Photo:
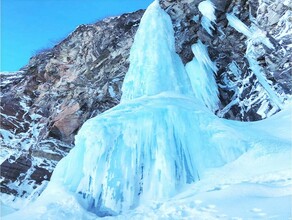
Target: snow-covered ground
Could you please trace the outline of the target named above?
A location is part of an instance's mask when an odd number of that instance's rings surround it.
[[[206,170],[200,180],[183,188],[180,193],[168,199],[157,201],[151,201],[136,208],[125,212],[118,216],[112,217],[106,217],[102,219],[196,219],[200,220],[219,219],[288,219],[292,219],[292,164],[291,139],[292,123],[291,116],[292,108],[290,104],[281,112],[264,121],[244,123],[236,122],[230,122],[242,127],[241,131],[247,130],[240,135],[254,139],[257,135],[258,139],[253,148],[248,151],[232,162],[220,167]],[[99,217],[84,210],[72,192],[70,192],[66,189],[51,185],[49,190],[44,193],[37,202],[27,206],[21,212],[17,212],[12,215],[7,215],[5,219],[98,219]],[[2,206],[2,216],[14,210],[8,207]],[[254,136],[250,136],[253,132]]]

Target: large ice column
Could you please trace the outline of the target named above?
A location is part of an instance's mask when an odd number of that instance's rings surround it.
[[[189,76],[194,94],[197,100],[201,101],[205,105],[213,112],[217,110],[220,102],[218,96],[219,92],[218,91],[218,87],[214,75],[217,71],[216,65],[211,60],[208,54],[207,47],[199,40],[196,44],[192,45],[192,50],[195,56],[192,61],[186,64],[186,70]]]
[[[173,27],[169,16],[165,11],[160,8],[158,1],[154,1],[147,9],[142,19],[130,52],[130,67],[125,77],[122,89],[123,94],[121,100],[121,102],[144,96],[149,96],[158,94],[162,92],[170,91],[187,95],[192,95],[191,87],[182,62],[179,57],[175,52],[175,44]]]
[[[52,182],[63,185],[68,189],[81,195],[79,199],[86,209],[99,215],[111,215],[135,207],[141,203],[151,200],[157,200],[170,197],[180,190],[183,185],[198,180],[201,165],[196,165],[196,161],[200,160],[194,144],[194,139],[199,149],[201,140],[197,125],[191,130],[192,124],[196,121],[194,97],[189,79],[182,62],[175,52],[174,41],[174,35],[170,18],[160,7],[158,1],[154,1],[146,11],[142,19],[131,50],[129,70],[124,80],[122,101],[120,105],[86,122],[81,129],[76,137],[76,147],[58,165],[52,177]]]

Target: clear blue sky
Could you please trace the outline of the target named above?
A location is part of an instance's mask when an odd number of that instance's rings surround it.
[[[110,16],[119,15],[126,12],[131,12],[140,9],[145,9],[154,0],[1,0],[1,60],[0,71],[14,71],[19,69],[28,63],[30,57],[38,50],[44,48],[51,47],[61,39],[66,37],[71,32],[79,25],[93,23],[106,17]]]

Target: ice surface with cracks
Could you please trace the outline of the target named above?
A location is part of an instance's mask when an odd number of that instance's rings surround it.
[[[247,219],[263,216],[277,216],[285,220],[289,213],[289,198],[291,198],[291,170],[289,164],[291,160],[291,108],[267,120],[254,123],[242,123],[218,118],[193,96],[189,80],[184,70],[175,72],[188,90],[174,89],[170,91],[168,86],[165,91],[158,91],[153,94],[142,94],[138,89],[138,96],[134,93],[117,106],[86,122],[76,137],[76,147],[58,163],[47,188],[35,203],[18,212],[8,215],[2,219],[97,219],[96,214],[100,216],[121,214],[116,219],[182,219],[187,218],[210,219],[243,217]],[[139,28],[151,30],[153,35],[166,29],[151,29],[147,22],[148,16],[157,18],[166,15],[155,2],[147,10]],[[155,67],[144,66],[136,77],[143,82],[144,78],[140,74],[160,74],[160,72],[148,72]],[[167,56],[175,56],[172,48],[166,47],[162,53]],[[278,196],[275,200],[281,203],[281,207],[273,208],[274,191]],[[239,201],[245,206],[236,207],[233,201]],[[140,43],[139,37],[135,37],[134,45]],[[173,60],[178,65],[182,65],[181,60]],[[148,65],[161,65],[155,62],[148,62]],[[161,49],[152,51],[152,53],[161,53]],[[168,74],[160,83],[168,79]],[[170,21],[163,24],[169,27]],[[171,38],[170,32],[164,32]]]
[[[193,60],[186,64],[186,70],[190,79],[193,91],[196,99],[201,101],[205,105],[214,113],[218,108],[219,100],[218,96],[219,92],[218,91],[218,87],[215,80],[214,74],[216,74],[217,70],[215,63],[211,61],[210,56],[209,58],[207,47],[199,40],[196,44],[192,45],[192,49],[194,56]]]
[[[212,35],[212,30],[214,30],[214,28],[212,24],[213,22],[215,25],[216,20],[215,11],[215,7],[213,3],[209,0],[205,0],[207,1],[202,1],[198,6],[199,11],[201,12],[203,16],[201,22],[201,24],[206,31],[211,35]]]

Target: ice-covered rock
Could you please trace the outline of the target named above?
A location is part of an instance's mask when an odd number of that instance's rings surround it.
[[[273,111],[277,111],[282,109],[282,101],[279,96],[274,90],[272,86],[269,83],[266,77],[264,70],[258,63],[257,58],[262,55],[259,49],[256,45],[262,44],[263,45],[270,49],[274,49],[273,45],[267,37],[265,32],[254,26],[250,28],[245,25],[245,24],[232,14],[227,14],[226,16],[229,22],[230,27],[231,26],[241,33],[248,37],[247,42],[246,56],[250,68],[255,75],[259,83],[263,90],[270,98],[272,104],[276,110],[272,109]],[[257,112],[263,117],[267,116],[268,110],[264,110],[264,112],[261,112],[262,108]]]

